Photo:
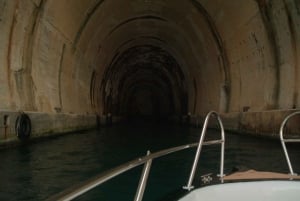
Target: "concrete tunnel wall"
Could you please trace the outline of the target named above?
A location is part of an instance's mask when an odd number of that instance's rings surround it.
[[[94,127],[97,123],[97,117],[102,122],[107,115],[112,115],[114,121],[129,116],[156,116],[178,119],[189,114],[192,124],[198,124],[210,109],[220,112],[228,129],[273,135],[278,133],[280,123],[286,115],[300,107],[299,85],[300,67],[300,0],[183,0],[72,0],[0,0],[0,117],[1,129],[0,138],[2,142],[16,139],[14,131],[14,122],[19,111],[25,111],[32,118],[33,136],[44,135]],[[291,130],[298,133],[299,129],[291,125]],[[8,132],[5,128],[4,123],[8,125]],[[5,118],[9,118],[9,124]]]

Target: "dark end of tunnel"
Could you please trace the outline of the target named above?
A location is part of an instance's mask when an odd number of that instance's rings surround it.
[[[103,114],[107,116],[117,116],[127,120],[125,122],[140,123],[144,122],[157,123],[167,122],[175,116],[179,117],[187,113],[187,106],[188,100],[187,96],[185,78],[181,68],[175,58],[163,48],[149,45],[142,45],[129,48],[122,53],[118,53],[106,71],[101,87],[104,106]]]
[[[134,125],[132,126],[141,125],[153,125],[167,124],[171,123],[171,122],[167,116],[160,116],[148,115],[150,116],[142,115],[130,115],[132,116],[127,116],[127,117],[123,122],[127,124]]]

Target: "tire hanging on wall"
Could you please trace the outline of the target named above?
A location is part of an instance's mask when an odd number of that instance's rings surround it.
[[[29,138],[31,133],[31,121],[28,115],[22,112],[18,116],[15,123],[15,130],[16,134],[20,140],[25,140]]]

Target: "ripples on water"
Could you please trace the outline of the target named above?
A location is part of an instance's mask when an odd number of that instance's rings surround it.
[[[148,149],[154,152],[162,149],[198,141],[201,130],[197,128],[190,128],[179,126],[156,126],[150,125],[130,126],[120,125],[108,128],[103,128],[99,130],[67,135],[49,139],[26,146],[0,151],[0,200],[25,200],[30,201],[43,200],[56,193],[60,192],[66,188],[83,181],[104,171],[145,154]],[[260,170],[287,172],[288,170],[280,143],[276,141],[229,134],[226,136],[225,171],[229,171],[235,166],[243,166]],[[150,177],[145,194],[145,201],[160,200],[164,195],[172,192],[185,184],[188,178],[195,150],[195,148],[175,155],[171,155],[154,161],[151,168]],[[104,185],[95,189],[78,199],[83,200],[124,201],[133,199],[141,171],[140,167],[108,182]],[[219,146],[203,147],[202,156],[199,163],[200,167],[198,175],[218,171],[219,163]],[[299,144],[288,147],[292,162],[294,166],[295,172],[300,172],[300,148]],[[217,131],[210,131],[209,135],[218,136]]]

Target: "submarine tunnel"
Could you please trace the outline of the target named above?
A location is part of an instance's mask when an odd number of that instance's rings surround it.
[[[0,141],[15,139],[14,123],[21,111],[26,113],[30,118],[32,126],[32,137],[73,131],[95,127],[97,123],[106,124],[109,117],[112,123],[129,118],[166,119],[179,122],[188,116],[190,125],[200,121],[208,111],[215,110],[221,114],[226,128],[270,135],[278,130],[280,123],[286,115],[299,108],[300,104],[299,88],[300,58],[300,0],[294,0],[105,0],[62,0],[58,1],[40,0],[0,0],[0,95],[0,122],[3,126],[8,118],[11,128],[1,132]],[[297,128],[291,125],[291,129],[296,132]]]

